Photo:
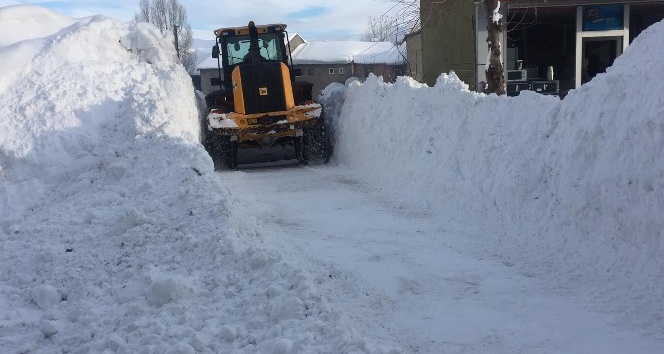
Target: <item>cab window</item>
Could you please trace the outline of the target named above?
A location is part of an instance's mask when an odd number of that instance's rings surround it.
[[[235,65],[243,62],[245,57],[249,54],[250,41],[249,36],[228,37],[227,41],[228,61],[227,65]],[[273,34],[262,34],[258,36],[258,43],[260,51],[260,55],[266,60],[275,61],[283,61],[279,44],[280,40],[277,34],[271,33]]]

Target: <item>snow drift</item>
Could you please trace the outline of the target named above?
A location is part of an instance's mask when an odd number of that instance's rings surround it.
[[[483,256],[496,257],[521,268],[523,272],[554,278],[561,289],[581,292],[607,310],[651,333],[664,334],[664,267],[662,233],[664,229],[664,120],[664,100],[660,92],[664,74],[651,68],[664,66],[664,23],[658,23],[642,33],[608,71],[567,96],[564,100],[524,91],[519,97],[502,97],[472,93],[453,73],[441,76],[433,88],[402,77],[392,85],[372,76],[363,83],[351,80],[345,85],[332,85],[325,89],[321,98],[334,125],[336,161],[350,168],[376,190],[393,197],[396,202],[436,215],[460,236],[455,240],[444,240],[457,248]]]

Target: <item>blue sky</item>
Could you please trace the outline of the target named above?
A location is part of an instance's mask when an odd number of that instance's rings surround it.
[[[213,39],[213,29],[221,27],[246,25],[250,19],[257,23],[287,23],[289,32],[297,32],[307,40],[325,40],[358,39],[366,30],[369,17],[381,16],[394,4],[387,0],[328,0],[324,1],[310,0],[246,0],[233,2],[221,1],[179,0],[181,4],[187,9],[188,21],[194,30],[194,37],[204,39]],[[118,0],[113,2],[100,0],[48,1],[31,0],[21,1],[0,0],[0,7],[21,4],[29,4],[42,6],[72,17],[84,17],[98,14],[126,21],[131,20],[139,7],[139,0]]]

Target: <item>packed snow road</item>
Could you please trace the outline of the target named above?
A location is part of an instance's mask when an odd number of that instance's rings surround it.
[[[371,190],[340,166],[313,167],[282,166],[278,167],[244,168],[239,171],[219,172],[219,177],[239,201],[238,209],[259,219],[258,227],[268,247],[278,250],[301,269],[308,269],[314,278],[326,280],[317,282],[335,311],[343,312],[360,337],[411,353],[664,353],[664,344],[623,327],[608,315],[592,312],[587,304],[567,289],[560,289],[543,279],[517,271],[511,264],[494,259],[482,259],[456,251],[452,246],[473,228],[467,226],[444,224],[433,215],[418,214],[392,204],[378,191]]]

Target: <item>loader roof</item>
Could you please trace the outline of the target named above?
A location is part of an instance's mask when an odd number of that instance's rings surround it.
[[[243,26],[241,27],[230,27],[220,28],[214,31],[214,32],[217,37],[224,36],[230,36],[249,35],[249,26]],[[269,24],[265,25],[256,25],[256,28],[259,34],[262,33],[270,33],[286,31],[285,30],[287,26],[286,24]]]

